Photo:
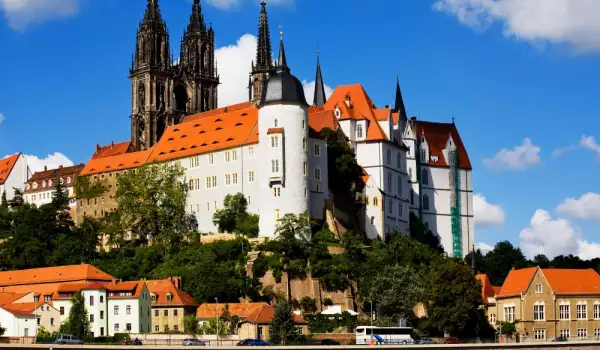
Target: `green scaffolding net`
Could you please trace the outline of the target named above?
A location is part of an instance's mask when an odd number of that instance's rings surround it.
[[[455,150],[451,150],[449,155],[450,161],[450,185],[451,189],[450,193],[451,197],[450,200],[451,206],[450,210],[451,218],[451,227],[452,237],[453,255],[456,257],[462,258],[463,254],[461,219],[461,206],[460,183],[460,176],[458,164],[458,152]]]

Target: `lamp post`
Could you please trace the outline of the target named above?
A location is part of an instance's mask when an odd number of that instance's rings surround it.
[[[217,347],[219,344],[219,323],[220,317],[218,310],[218,298],[215,298],[216,304],[216,335]]]

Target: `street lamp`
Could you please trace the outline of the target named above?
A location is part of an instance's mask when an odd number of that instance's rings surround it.
[[[217,297],[215,298],[216,304],[216,335],[217,347],[219,344],[219,320],[218,303],[218,299]]]

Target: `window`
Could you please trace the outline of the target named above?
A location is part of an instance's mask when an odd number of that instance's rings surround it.
[[[570,305],[567,303],[562,302],[560,306],[559,307],[559,319],[562,320],[569,320],[570,318]]]
[[[211,154],[209,154],[208,161],[209,165],[213,165],[214,163],[214,156],[211,152]]]
[[[357,126],[356,133],[356,138],[359,139],[363,138],[363,128],[362,124],[358,124]]]
[[[398,206],[398,216],[401,217],[403,216],[403,204],[400,202]]]
[[[168,316],[168,310],[164,310],[163,314],[164,316]]]
[[[320,181],[321,179],[321,169],[319,168],[315,168],[315,174],[314,172],[315,177],[315,180]]]
[[[537,284],[535,288],[535,292],[538,294],[542,293],[542,286],[541,284]]]
[[[306,176],[308,172],[308,166],[307,162],[304,162],[303,167],[303,174]]]
[[[254,154],[254,146],[249,146],[248,149],[248,156],[249,158],[253,158]]]
[[[24,328],[24,336],[27,337],[29,336],[28,332],[29,334],[29,330],[28,328]]]
[[[570,329],[561,329],[560,332],[560,336],[564,338],[570,338]]]
[[[173,310],[173,316],[176,317],[178,316],[178,310],[174,309],[176,310]]]
[[[545,340],[546,338],[546,329],[534,329],[534,339],[537,340]]]
[[[157,317],[159,316],[159,310],[154,310],[154,316]]]
[[[100,311],[100,319],[103,320],[104,318],[104,311]]]
[[[50,302],[51,300],[51,295],[47,295],[44,297],[44,301],[46,302]]]
[[[545,305],[542,303],[537,303],[537,301],[535,305],[534,303],[534,321],[540,321],[545,320]]]
[[[595,302],[593,308],[593,318],[596,320],[600,319],[600,304],[599,302]]]
[[[509,322],[513,322],[515,321],[515,317],[516,307],[511,305],[507,306],[504,306],[504,321]]]
[[[271,136],[271,146],[272,148],[276,148],[279,147],[279,136]]]
[[[248,177],[249,181],[248,179],[249,182],[254,182],[255,180],[255,173],[252,169],[251,171],[249,171]]]
[[[119,313],[119,307],[120,306],[116,305],[114,307],[114,315],[118,315]]]
[[[428,185],[428,171],[425,169],[423,169],[422,172],[422,184],[424,185]]]
[[[580,338],[587,338],[587,328],[581,328],[577,330],[577,337]]]
[[[427,158],[426,157],[426,153],[425,149],[421,149],[421,160],[422,162],[426,162]]]
[[[301,125],[302,123],[302,128],[305,129],[305,124],[306,124],[305,120],[302,120]]]
[[[225,177],[225,185],[227,186],[231,185],[231,176],[230,174],[226,174]]]
[[[389,206],[388,210],[389,214],[392,214],[393,212],[393,200],[391,199],[389,199]]]
[[[490,313],[488,316],[490,324],[495,325],[496,323],[496,315],[494,313]]]
[[[90,295],[89,300],[89,304],[90,306],[94,306],[94,296],[92,295]]]
[[[273,197],[280,197],[281,191],[280,192],[281,188],[279,187],[273,187]]]
[[[41,318],[37,318],[37,325],[39,326],[41,323]]]
[[[279,171],[279,160],[275,159],[271,161],[272,169],[272,173],[278,173]]]
[[[373,200],[373,204],[374,206],[378,206],[378,197],[374,197]]]
[[[159,332],[160,328],[159,330],[159,325],[155,325],[154,329],[155,327],[154,331],[156,332]]]
[[[173,328],[173,329],[176,333],[178,330],[178,325],[174,325]]]
[[[398,176],[397,181],[397,191],[398,197],[402,197],[403,193],[402,192],[402,176]]]
[[[584,302],[578,302],[576,308],[576,315],[577,319],[582,320],[588,319],[587,318],[587,304]]]
[[[126,314],[131,314],[131,305],[127,305],[126,308]]]
[[[117,332],[119,331],[119,325],[120,324],[116,323],[114,325],[114,331]]]
[[[600,328],[599,330],[598,328],[594,330],[594,337],[596,338],[600,338]]]
[[[321,189],[320,184],[317,184],[316,187],[316,192],[321,192]]]
[[[199,167],[199,157],[197,156],[190,158],[190,168],[194,168]]]
[[[126,326],[126,328],[127,332],[131,332],[132,328],[131,323],[127,323]]]
[[[94,314],[90,314],[89,317],[89,319],[90,323],[94,323]]]
[[[397,167],[398,169],[402,169],[402,165],[401,156],[400,152],[398,152],[396,158],[397,163]]]
[[[231,155],[229,151],[227,151],[227,153],[226,151],[224,155],[225,159],[225,163],[227,163],[231,162]]]
[[[231,155],[231,159],[232,161],[236,161],[237,159],[237,150],[232,150],[230,151]]]
[[[239,174],[235,173],[233,174],[232,175],[232,183],[234,184],[238,184],[238,175]]]
[[[372,224],[373,226],[375,218],[373,215],[370,219],[371,226]]]
[[[50,323],[53,327],[54,324],[54,320],[56,319],[52,318],[50,319]]]
[[[390,165],[392,161],[391,150],[388,149],[387,152],[387,164]]]
[[[279,209],[275,209],[275,216],[276,220],[279,220],[280,218],[280,211]]]
[[[214,188],[217,186],[217,177],[215,176],[210,176],[206,177],[206,187],[207,189]]]
[[[307,150],[307,139],[305,138],[303,138],[303,150]]]
[[[278,120],[276,117],[274,120],[274,127],[277,128],[278,126]]]
[[[314,147],[314,155],[316,156],[320,156],[321,154],[321,149],[320,144],[315,144]]]
[[[156,302],[157,298],[158,297],[154,294],[152,294],[151,297],[152,302]]]
[[[423,209],[425,210],[429,210],[429,199],[428,195],[424,195],[423,198]]]
[[[308,192],[307,188],[304,188],[304,198],[307,198],[308,196]]]

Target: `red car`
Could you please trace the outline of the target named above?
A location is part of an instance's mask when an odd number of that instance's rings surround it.
[[[460,344],[460,340],[458,338],[454,337],[448,337],[450,338],[446,338],[443,343],[446,344]]]

